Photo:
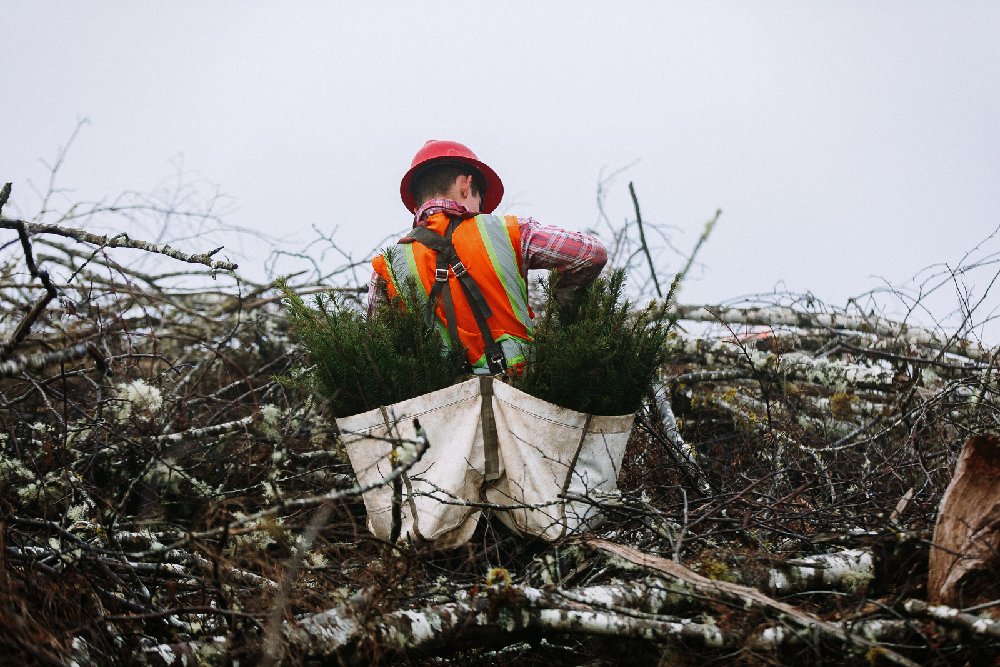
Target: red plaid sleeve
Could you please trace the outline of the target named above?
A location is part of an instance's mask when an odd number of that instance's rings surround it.
[[[525,269],[554,269],[563,276],[563,285],[580,285],[587,284],[599,275],[607,261],[607,254],[605,248],[597,238],[589,234],[565,230],[557,227],[541,225],[531,218],[519,218],[518,218],[521,235],[521,248]]]

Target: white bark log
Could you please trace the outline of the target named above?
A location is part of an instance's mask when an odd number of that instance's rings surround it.
[[[870,551],[854,549],[828,554],[824,554],[786,561],[782,566],[769,570],[768,586],[779,595],[810,590],[844,590],[852,592],[865,588],[874,577],[874,560]]]
[[[963,629],[977,637],[987,638],[993,641],[1000,640],[1000,620],[980,617],[972,614],[963,613],[957,609],[943,605],[930,605],[920,600],[909,600],[904,605],[904,610],[909,614],[917,617],[930,618],[939,621],[943,624]]]
[[[525,587],[491,587],[477,597],[413,610],[403,610],[377,617],[366,613],[367,594],[360,594],[341,606],[283,625],[283,638],[290,651],[308,659],[350,659],[362,637],[374,637],[384,648],[403,652],[410,656],[449,653],[462,648],[488,648],[513,642],[519,634],[581,634],[636,639],[660,644],[679,640],[686,646],[696,645],[706,648],[738,648],[746,643],[742,635],[724,630],[714,622],[696,622],[657,614],[673,607],[684,597],[656,582],[632,583],[626,585],[583,588],[570,593],[570,601],[563,595]],[[181,665],[184,656],[203,665],[220,661],[221,637],[203,644],[162,645],[145,650],[147,665]],[[904,620],[861,619],[850,623],[849,640],[867,649],[875,647],[877,642],[901,641],[910,629]],[[769,651],[787,645],[811,643],[820,622],[814,619],[796,629],[781,622],[764,626],[752,640],[752,648]],[[910,665],[914,664],[879,646],[893,662]],[[826,623],[837,630],[843,639],[841,626]],[[795,614],[805,615],[790,607]]]
[[[801,352],[791,352],[780,355],[770,352],[763,352],[751,347],[741,348],[735,341],[724,339],[706,339],[680,334],[673,340],[678,355],[699,359],[710,367],[723,358],[728,364],[736,363],[750,368],[769,377],[778,377],[789,380],[797,379],[841,390],[849,386],[863,385],[881,387],[890,387],[894,379],[893,372],[886,368],[846,362],[824,357],[817,359]]]
[[[950,352],[978,361],[988,360],[993,351],[977,343],[962,339],[951,339],[932,331],[879,317],[824,313],[810,314],[783,307],[757,308],[742,309],[712,306],[690,305],[677,305],[670,314],[684,320],[708,322],[721,322],[740,325],[784,326],[808,329],[842,330],[872,332],[882,337],[898,339],[911,345],[919,345],[938,350],[946,349]]]
[[[866,649],[876,648],[878,645],[840,625],[821,621],[790,605],[774,600],[757,590],[736,584],[706,578],[677,563],[637,551],[628,547],[604,540],[589,539],[583,541],[589,547],[614,554],[630,562],[664,573],[689,586],[692,592],[719,599],[728,599],[749,608],[754,608],[778,614],[798,626],[815,631],[822,635],[845,641]],[[884,647],[878,647],[882,655],[894,663],[916,667],[916,663]]]

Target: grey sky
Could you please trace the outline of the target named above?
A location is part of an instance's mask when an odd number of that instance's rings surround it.
[[[595,188],[599,171],[642,159],[610,191],[607,210],[617,219],[632,215],[626,184],[633,179],[647,220],[679,226],[673,241],[687,249],[716,208],[724,209],[719,225],[700,258],[708,269],[684,289],[686,302],[715,302],[785,284],[836,303],[876,285],[875,273],[899,282],[933,262],[953,262],[1000,223],[1000,4],[993,2],[308,3],[14,3],[0,4],[0,95],[0,179],[15,181],[14,210],[29,215],[37,205],[25,181],[45,182],[39,158],[51,159],[82,117],[89,117],[59,179],[75,199],[95,199],[127,189],[146,190],[172,174],[174,157],[234,199],[227,221],[302,244],[312,238],[311,224],[329,230],[340,224],[339,241],[360,252],[409,221],[398,195],[398,181],[416,150],[430,137],[465,142],[505,180],[504,212],[531,215],[541,222],[581,229],[596,223]],[[249,270],[261,264],[267,248],[247,246]]]

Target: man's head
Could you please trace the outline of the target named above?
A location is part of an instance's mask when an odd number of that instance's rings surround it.
[[[485,180],[479,171],[463,163],[445,161],[433,163],[414,175],[411,187],[417,206],[422,206],[427,200],[444,198],[453,200],[463,205],[472,212],[478,212],[482,209],[483,197],[487,188]]]
[[[410,170],[403,177],[400,189],[401,198],[409,211],[415,212],[420,205],[432,198],[446,198],[455,200],[473,211],[491,213],[500,203],[503,193],[503,185],[496,173],[465,146],[456,142],[431,140],[420,149],[412,161]]]

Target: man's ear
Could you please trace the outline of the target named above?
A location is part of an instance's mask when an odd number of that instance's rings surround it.
[[[459,175],[456,181],[456,185],[458,186],[460,195],[462,199],[466,199],[471,195],[472,183],[472,175]]]

